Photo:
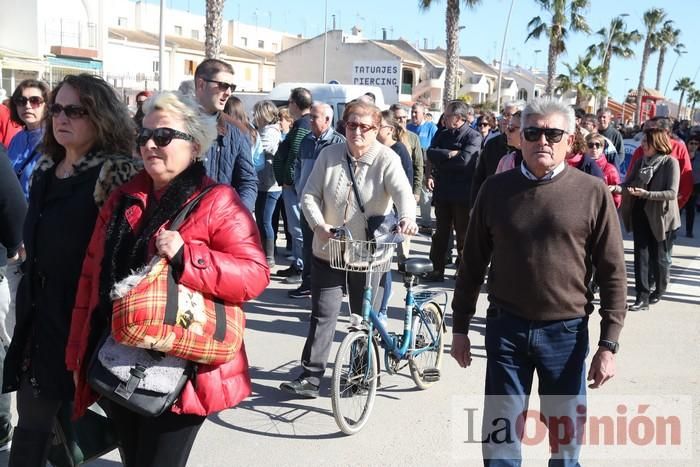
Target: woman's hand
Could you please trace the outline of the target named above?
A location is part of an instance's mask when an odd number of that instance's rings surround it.
[[[324,242],[326,242],[335,235],[332,232],[333,226],[329,224],[318,224],[314,229],[314,235]]]
[[[629,194],[636,197],[642,198],[646,198],[648,194],[648,191],[640,188],[630,187],[628,189]]]
[[[74,370],[72,373],[73,383],[74,381],[74,386],[77,387],[78,385],[78,374],[79,376],[78,370]]]
[[[416,223],[412,220],[407,218],[402,218],[399,222],[397,228],[397,233],[401,233],[403,234],[412,236],[418,233],[418,227]]]
[[[159,255],[168,259],[169,260],[173,258],[184,245],[184,241],[178,231],[164,230],[157,235],[155,246]]]

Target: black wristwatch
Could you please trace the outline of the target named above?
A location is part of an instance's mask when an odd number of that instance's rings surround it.
[[[619,348],[619,344],[617,342],[606,340],[602,340],[602,339],[598,342],[598,346],[601,347],[605,348],[609,350],[614,354],[618,353]]]

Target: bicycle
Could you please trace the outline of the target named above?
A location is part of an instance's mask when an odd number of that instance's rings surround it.
[[[329,241],[331,267],[349,272],[366,272],[361,321],[351,319],[350,332],[343,340],[336,356],[332,377],[331,397],[334,418],[342,432],[349,435],[359,432],[367,422],[373,408],[379,377],[379,348],[384,348],[384,359],[386,372],[393,375],[408,365],[415,384],[421,389],[427,389],[439,380],[446,328],[443,315],[447,302],[447,292],[425,290],[415,293],[412,288],[417,284],[417,276],[432,271],[432,262],[422,258],[407,259],[404,264],[405,310],[403,334],[398,334],[388,331],[372,306],[372,279],[374,275],[387,272],[391,267],[396,243],[353,240],[345,229],[333,229],[334,235]]]

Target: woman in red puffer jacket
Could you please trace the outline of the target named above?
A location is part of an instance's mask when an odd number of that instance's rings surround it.
[[[166,257],[179,275],[179,283],[230,302],[240,304],[258,296],[269,284],[269,271],[253,218],[230,186],[219,185],[209,191],[177,231],[164,230],[182,206],[214,182],[206,176],[204,167],[199,158],[216,136],[215,119],[200,112],[199,106],[189,98],[178,93],[164,92],[149,99],[144,105],[144,121],[137,140],[146,169],[116,191],[101,211],[85,258],[74,309],[66,352],[66,366],[73,372],[76,383],[75,416],[80,416],[97,397],[86,382],[87,366],[99,338],[109,325],[111,307],[110,290],[115,283],[147,263],[155,255]],[[108,400],[107,411],[122,442],[125,466],[185,466],[198,429],[207,415],[234,406],[250,394],[251,387],[245,351],[242,347],[234,360],[217,366],[199,365],[195,382],[189,381],[171,410],[155,418],[146,418]]]
[[[602,135],[595,133],[590,133],[585,137],[586,145],[586,150],[585,154],[594,160],[603,173],[606,184],[611,188],[619,185],[621,181],[619,173],[616,167],[607,160],[604,153],[605,139]],[[622,194],[613,193],[612,195],[616,208],[619,208],[622,200]]]

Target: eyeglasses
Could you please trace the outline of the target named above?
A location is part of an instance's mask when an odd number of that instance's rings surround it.
[[[526,140],[530,142],[535,142],[541,139],[542,135],[544,135],[547,142],[551,144],[560,142],[564,134],[568,133],[564,130],[553,128],[548,128],[528,127],[523,130],[523,135]]]
[[[506,129],[509,133],[511,133],[515,132],[521,128],[518,126],[512,126],[508,125]]]
[[[137,136],[136,141],[139,146],[144,146],[151,138],[157,147],[164,147],[170,144],[173,139],[181,139],[189,141],[194,141],[194,137],[186,133],[180,132],[180,131],[165,127],[156,128],[157,129],[142,128]]]
[[[375,130],[377,128],[374,126],[361,123],[353,122],[347,122],[345,126],[347,131],[353,132],[360,128],[360,133],[365,133],[371,130]]]
[[[408,117],[404,115],[402,116],[396,115],[393,117],[397,120],[407,120]]]
[[[590,149],[597,149],[602,147],[603,146],[599,143],[587,143],[587,147]]]
[[[219,91],[224,92],[228,89],[232,90],[230,91],[234,93],[237,87],[237,85],[236,84],[228,83],[220,81],[207,79],[205,78],[201,78],[206,82],[211,83],[215,83],[217,86]]]
[[[49,107],[49,112],[51,116],[55,118],[59,116],[61,112],[64,112],[66,116],[70,119],[76,119],[81,118],[89,114],[86,108],[78,105],[71,105],[63,106],[59,104],[54,104]]]
[[[36,108],[44,103],[44,99],[40,96],[32,96],[28,97],[22,96],[18,96],[13,98],[13,102],[19,107],[25,107],[28,101],[32,108]]]
[[[478,126],[483,127],[489,127],[490,125],[490,124],[486,122],[482,122],[478,124]]]

